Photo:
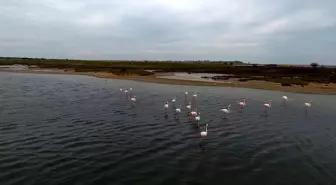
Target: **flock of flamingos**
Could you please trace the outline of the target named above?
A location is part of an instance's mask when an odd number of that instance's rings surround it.
[[[195,121],[199,122],[201,118],[200,113],[195,106],[193,109],[192,104],[190,101],[186,106],[188,113]],[[136,96],[132,96],[132,88],[126,89],[120,88],[120,92],[124,92],[127,98],[131,100],[133,102],[133,106],[136,101]],[[175,106],[176,98],[177,97],[173,97],[171,101],[172,108],[174,109],[176,114],[178,115],[182,110],[182,104],[178,107]],[[270,101],[263,103],[265,115],[268,115],[268,109],[270,109],[272,105],[272,103],[271,105],[272,100],[268,100]],[[227,108],[220,109],[220,113],[221,112],[228,114],[231,113],[231,104],[227,106]],[[244,99],[238,103],[241,111],[244,110],[245,106],[247,105],[246,103],[246,99]],[[167,101],[164,105],[165,116],[167,116],[167,112],[170,106],[169,101]],[[305,111],[307,111],[312,105],[312,101],[308,101],[310,102],[304,103]],[[206,124],[205,131],[200,132],[201,137],[207,136],[207,130],[208,124]],[[282,101],[285,103],[292,100],[293,99],[290,99],[286,96],[282,96]],[[193,102],[197,103],[196,102],[197,97],[197,93],[193,94]],[[185,91],[185,101],[187,101],[188,93],[189,95],[188,91]]]

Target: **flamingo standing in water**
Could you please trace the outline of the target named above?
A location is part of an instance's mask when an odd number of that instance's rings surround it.
[[[286,96],[282,96],[283,103],[285,103],[292,100],[293,99],[290,99]]]
[[[172,100],[172,108],[175,108],[176,97],[174,96]]]
[[[132,97],[132,88],[129,88],[129,96]]]
[[[191,103],[189,101],[189,103],[186,107],[190,112],[191,109]]]
[[[305,109],[306,113],[308,109],[311,108],[312,104],[312,101],[307,102],[309,103],[304,103]]]
[[[231,113],[231,108],[230,110],[231,105],[232,104],[228,105],[228,108],[226,109],[222,109],[219,111],[229,114],[227,113]]]
[[[187,102],[188,96],[188,92],[186,88],[185,93],[185,104]]]
[[[136,96],[133,96],[130,100],[133,102],[132,106],[134,106],[136,101]]]
[[[199,111],[197,116],[195,116],[195,120],[199,122],[200,120],[200,113]]]
[[[197,116],[198,112],[197,114],[197,109],[194,110],[196,111],[191,111],[190,114],[192,116]]]
[[[203,131],[199,134],[203,137],[207,136],[207,130],[208,124],[206,124],[206,126],[205,131]]]
[[[181,111],[181,104],[180,107],[175,109],[176,114],[177,113],[180,113]]]
[[[269,100],[269,103],[262,104],[264,105],[264,109],[266,116],[268,113],[268,109],[271,108],[271,101],[273,100]]]
[[[239,102],[240,109],[243,110],[246,105],[246,99],[243,99],[243,101]]]
[[[176,120],[178,117],[179,113],[181,113],[181,104],[180,107],[175,109],[176,115]]]
[[[128,90],[124,90],[124,92],[127,99],[128,97]]]
[[[165,110],[165,114],[167,114],[167,110],[169,107],[168,101],[167,101],[164,106]]]

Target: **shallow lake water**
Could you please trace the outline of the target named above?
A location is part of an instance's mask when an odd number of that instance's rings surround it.
[[[188,86],[156,84],[122,80],[103,79],[85,76],[7,73],[0,73],[0,181],[2,185],[65,184],[96,185],[111,184],[115,185],[122,184],[175,184],[209,184],[213,185],[234,184],[305,184],[335,184],[336,176],[336,96],[300,94],[238,88]],[[188,115],[184,105],[190,101],[202,113],[199,125]],[[164,103],[168,100],[172,108],[171,100],[175,95],[177,99],[176,106],[182,105],[182,112],[178,115],[169,107],[167,118],[164,113]],[[136,95],[137,100],[134,105],[119,89],[133,87],[132,95]],[[237,102],[243,98],[247,98],[247,105],[244,111],[240,111]],[[267,117],[264,111],[263,102],[273,100]],[[232,103],[232,113],[224,114],[218,110],[226,107]],[[306,114],[303,105],[310,100],[314,102],[312,107]],[[285,94],[294,100],[283,105],[281,98]],[[209,124],[207,137],[201,137],[199,133],[205,129],[205,124]],[[185,88],[190,92],[187,102],[184,94]],[[194,92],[198,93],[197,99],[191,98]]]

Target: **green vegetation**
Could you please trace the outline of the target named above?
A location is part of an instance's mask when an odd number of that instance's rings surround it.
[[[178,72],[201,73],[211,73],[228,74],[240,79],[240,81],[261,80],[273,82],[282,84],[283,86],[298,85],[306,86],[309,82],[326,83],[336,83],[336,68],[328,68],[315,63],[310,64],[310,67],[301,66],[281,65],[270,64],[268,65],[248,64],[238,61],[157,61],[132,61],[108,60],[104,61],[98,60],[93,61],[81,60],[55,59],[33,58],[24,58],[0,57],[0,65],[10,65],[14,64],[31,65],[35,65],[41,68],[45,68],[72,69],[78,72],[107,72],[119,75],[127,75],[131,74],[140,75],[151,75],[152,73],[144,70],[155,70],[158,72]]]

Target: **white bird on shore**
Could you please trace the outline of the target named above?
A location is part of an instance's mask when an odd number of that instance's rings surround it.
[[[226,109],[221,109],[220,111],[228,114],[229,113],[231,112],[230,106],[231,108],[231,104],[227,106],[229,107]]]
[[[208,124],[206,124],[206,126],[205,131],[203,131],[199,134],[203,137],[207,136],[207,130]]]
[[[136,102],[136,96],[133,96],[131,99],[131,101]]]
[[[173,97],[172,102],[175,103],[176,101],[176,97]]]
[[[196,98],[197,97],[197,93],[196,93],[192,96]]]
[[[123,91],[122,87],[121,89],[120,87],[120,91]]]

